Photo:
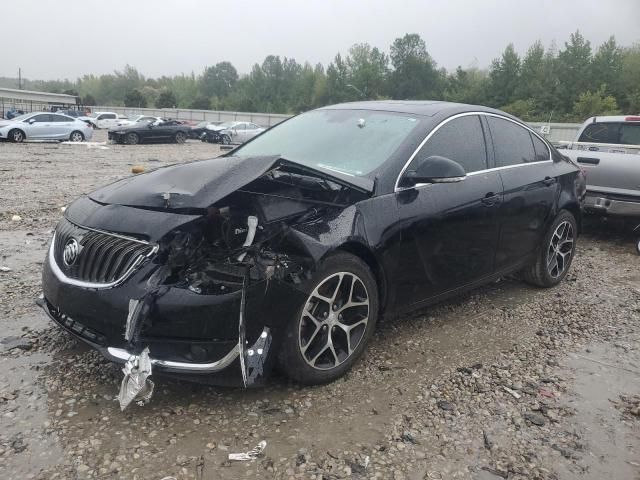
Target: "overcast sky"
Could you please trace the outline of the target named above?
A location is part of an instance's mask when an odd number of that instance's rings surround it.
[[[270,54],[292,57],[298,61],[328,64],[337,52],[345,53],[353,43],[366,42],[387,51],[394,39],[407,33],[419,33],[426,42],[428,50],[438,64],[448,69],[475,64],[484,68],[512,41],[519,53],[524,53],[529,45],[539,38],[547,47],[554,39],[561,48],[571,32],[579,29],[595,47],[613,34],[622,46],[640,41],[640,0],[292,0],[22,0],[16,1],[2,0],[0,76],[17,76],[18,66],[29,79],[75,78],[87,73],[109,73],[129,63],[146,76],[199,72],[206,66],[225,60],[231,61],[242,74],[248,72],[253,64]]]

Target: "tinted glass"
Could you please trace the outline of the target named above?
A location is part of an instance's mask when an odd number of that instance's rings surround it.
[[[63,115],[59,115],[55,114],[50,116],[52,116],[52,121],[57,122],[70,122],[75,121],[71,118]]]
[[[49,122],[53,121],[51,119],[52,115],[48,114],[40,114],[35,116],[31,118],[36,121],[34,122]]]
[[[549,149],[546,145],[540,138],[533,134],[531,136],[534,145],[535,155],[536,161],[544,161],[550,159],[550,153]]]
[[[478,116],[472,115],[458,118],[448,122],[438,129],[416,155],[416,160],[436,155],[446,157],[461,164],[467,173],[487,169],[486,147],[482,127]]]
[[[343,109],[328,109],[308,112],[281,123],[235,151],[237,156],[270,155],[279,155],[286,159],[313,167],[318,167],[355,175],[366,175],[379,167],[387,161],[407,138],[421,123],[419,119],[409,114],[377,111]]]
[[[496,162],[496,167],[510,166],[535,161],[536,157],[529,131],[519,125],[510,121],[495,117],[488,116],[487,119],[489,123],[494,146]]]
[[[640,124],[622,124],[620,131],[620,143],[630,145],[640,145]]]
[[[620,124],[618,123],[594,123],[587,126],[581,135],[579,139],[580,142],[590,142],[603,143],[618,144],[618,135]]]

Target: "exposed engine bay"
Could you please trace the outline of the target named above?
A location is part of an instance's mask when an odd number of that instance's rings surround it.
[[[293,283],[299,283],[302,275],[310,268],[303,255],[286,236],[291,225],[314,221],[331,209],[341,209],[363,196],[349,188],[328,180],[297,173],[285,172],[275,169],[221,200],[207,209],[202,218],[171,233],[161,245],[158,258],[159,263],[165,264],[172,270],[164,281],[197,293],[210,294],[224,294],[242,289],[244,275],[248,273],[252,280],[267,279],[275,274]]]

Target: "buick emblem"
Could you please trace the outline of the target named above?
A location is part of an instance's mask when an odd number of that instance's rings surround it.
[[[70,239],[66,244],[64,248],[63,255],[63,261],[66,266],[72,266],[75,262],[77,258],[79,253],[80,247],[78,243],[75,239]]]

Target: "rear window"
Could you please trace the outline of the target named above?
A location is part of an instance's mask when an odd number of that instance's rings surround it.
[[[640,123],[632,124],[634,123],[626,123],[621,125],[620,132],[620,143],[628,145],[640,145]]]
[[[589,142],[602,143],[615,144],[619,143],[619,135],[620,123],[592,123],[587,126],[579,138],[578,142]]]
[[[531,134],[531,139],[532,137],[535,153],[535,157],[536,161],[545,161],[551,158],[549,149],[545,143],[542,140],[532,133]]]
[[[495,153],[496,167],[512,166],[532,162],[536,160],[536,154],[529,131],[514,122],[494,117],[488,117],[487,120],[489,124],[493,141]]]

